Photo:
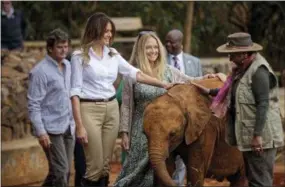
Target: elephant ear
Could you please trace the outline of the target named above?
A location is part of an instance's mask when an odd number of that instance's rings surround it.
[[[187,124],[185,132],[185,141],[187,145],[188,145],[196,140],[201,134],[205,128],[206,125],[208,124],[211,117],[213,115],[210,109],[211,100],[209,96],[204,95],[199,92],[198,88],[192,85],[189,90],[188,94],[190,94],[186,100],[187,116]],[[220,88],[223,84],[219,79],[215,78],[216,79],[210,79],[195,81],[196,83],[206,87],[209,88]]]

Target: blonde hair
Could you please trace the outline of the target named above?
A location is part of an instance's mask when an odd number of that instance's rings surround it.
[[[89,54],[89,50],[91,46],[92,47],[94,43],[94,41],[99,40],[103,37],[107,24],[110,23],[112,28],[112,38],[110,39],[110,43],[112,43],[113,39],[114,39],[116,30],[115,26],[113,22],[106,14],[99,12],[98,12],[89,17],[86,24],[83,36],[81,40],[81,46],[83,61],[84,64],[88,64],[90,60]]]
[[[138,36],[134,45],[131,56],[130,61],[129,59],[130,63],[131,64],[139,69],[144,73],[153,77],[155,77],[159,79],[159,80],[163,80],[165,69],[166,57],[165,50],[160,40],[154,32],[148,32],[148,33],[141,35]],[[155,62],[154,67],[151,67],[151,66],[146,54],[146,43],[149,38],[153,38],[157,41],[159,50],[158,58]]]

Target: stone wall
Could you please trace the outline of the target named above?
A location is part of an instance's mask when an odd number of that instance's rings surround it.
[[[31,135],[30,124],[27,111],[27,96],[28,78],[28,74],[32,67],[43,57],[44,53],[40,51],[35,50],[27,53],[23,53],[15,52],[11,53],[5,52],[1,54],[1,114],[1,137],[2,141],[7,141],[24,138]]]

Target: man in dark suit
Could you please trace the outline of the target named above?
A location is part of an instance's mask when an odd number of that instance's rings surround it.
[[[168,55],[168,64],[169,64],[175,67],[185,74],[192,77],[197,77],[202,76],[202,69],[200,61],[198,58],[191,55],[183,52],[183,47],[182,43],[183,39],[183,33],[179,30],[175,29],[170,31],[169,31],[167,35],[166,34],[165,44]]]
[[[167,35],[166,34],[165,45],[168,55],[168,64],[173,66],[178,69],[183,73],[189,76],[193,77],[197,77],[202,76],[202,69],[200,61],[198,58],[191,55],[183,52],[183,47],[182,43],[183,39],[183,33],[179,30],[176,29],[169,31]],[[178,186],[183,186],[184,184],[184,180],[186,171],[185,166],[180,156],[177,156],[175,161],[176,169],[172,176],[174,181],[175,181]]]

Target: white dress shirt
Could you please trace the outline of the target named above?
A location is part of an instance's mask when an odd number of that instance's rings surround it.
[[[110,49],[104,45],[103,53],[103,57],[101,58],[96,55],[91,47],[89,51],[90,60],[88,64],[83,64],[82,56],[79,51],[79,55],[73,55],[71,59],[71,72],[72,70],[71,79],[71,96],[77,95],[81,98],[88,99],[106,99],[111,97],[115,95],[116,91],[113,84],[117,77],[118,72],[125,76],[126,76],[136,81],[136,75],[139,70],[131,65],[124,59],[118,53],[115,49],[111,49],[118,54],[111,56],[109,55]]]
[[[180,71],[185,74],[185,69],[183,59],[183,52],[182,52],[176,56],[177,58],[178,63],[180,67]],[[173,57],[175,56],[170,54],[169,57],[170,57],[170,61],[172,66],[175,67],[174,65],[175,63]]]

